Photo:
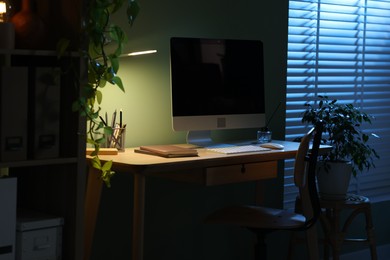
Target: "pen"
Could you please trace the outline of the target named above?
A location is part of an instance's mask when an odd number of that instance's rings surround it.
[[[116,110],[115,110],[112,117],[112,124],[111,125],[113,129],[115,128],[116,116],[116,112],[117,114]]]
[[[111,141],[110,146],[111,148],[115,148],[119,143],[120,131],[119,125],[117,124],[116,123],[114,130],[113,128],[113,132],[111,136]]]
[[[100,119],[105,126],[107,126],[107,124],[105,120],[100,116],[99,117]]]
[[[120,109],[120,124],[119,125],[121,129],[122,127],[122,109]]]
[[[121,136],[125,130],[126,126],[126,124],[124,124],[123,127],[120,128],[120,132],[119,135]]]

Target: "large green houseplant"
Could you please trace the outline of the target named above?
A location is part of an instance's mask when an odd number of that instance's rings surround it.
[[[88,144],[95,148],[92,154],[92,165],[101,172],[101,179],[110,187],[110,180],[114,173],[111,169],[112,161],[102,164],[98,154],[101,144],[105,142],[105,135],[112,135],[112,128],[104,124],[99,114],[101,110],[101,105],[103,98],[102,89],[108,85],[117,86],[124,92],[124,88],[121,79],[117,74],[120,66],[119,61],[123,48],[127,41],[127,37],[125,31],[120,27],[112,23],[111,16],[119,10],[124,4],[126,0],[90,0],[87,2],[85,18],[83,22],[82,34],[81,38],[86,44],[81,43],[81,55],[85,60],[88,67],[88,78],[86,82],[81,84],[81,93],[80,98],[75,101],[73,105],[73,110],[78,111],[86,118],[87,124],[86,139]],[[132,26],[139,11],[139,6],[136,0],[127,0],[126,14],[129,25]],[[64,54],[70,43],[68,40],[61,40],[58,45],[58,51],[60,55]]]
[[[362,111],[352,104],[344,104],[340,103],[336,100],[331,100],[326,96],[318,96],[318,100],[314,101],[316,105],[309,103],[305,103],[306,109],[302,118],[302,123],[309,123],[314,125],[321,120],[324,125],[324,133],[322,143],[331,146],[331,149],[320,157],[320,161],[326,162],[322,164],[326,173],[333,172],[337,165],[341,165],[344,173],[348,168],[355,178],[357,174],[375,167],[374,160],[379,158],[378,153],[369,145],[370,136],[377,136],[374,134],[367,134],[361,129],[363,123],[370,124],[373,117]],[[333,189],[336,184],[333,180]],[[329,178],[327,175],[325,178]]]

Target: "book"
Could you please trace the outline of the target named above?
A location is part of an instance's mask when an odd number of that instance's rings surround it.
[[[178,157],[193,156],[197,156],[198,154],[197,150],[193,149],[186,148],[174,145],[151,145],[147,146],[140,146],[140,148],[134,150],[135,152],[153,155],[156,155],[164,157]]]

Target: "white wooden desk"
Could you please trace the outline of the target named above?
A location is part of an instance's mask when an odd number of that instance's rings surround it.
[[[230,183],[236,183],[246,181],[255,181],[273,178],[277,178],[277,161],[295,157],[299,144],[294,142],[277,141],[284,145],[284,150],[275,150],[263,152],[228,155],[211,152],[201,149],[198,150],[200,156],[196,157],[166,158],[136,153],[133,148],[129,148],[124,152],[114,155],[101,155],[99,156],[102,161],[113,160],[113,171],[133,174],[134,178],[134,192],[133,225],[132,260],[143,260],[143,254],[144,223],[145,195],[145,178],[148,176],[158,176],[188,182],[197,183],[205,185],[216,185]],[[97,214],[99,206],[102,183],[97,172],[93,167],[89,167],[88,183],[87,187],[85,205],[85,260],[89,260]]]

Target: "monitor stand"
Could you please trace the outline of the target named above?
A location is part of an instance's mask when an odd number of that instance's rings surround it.
[[[187,136],[187,143],[190,144],[196,145],[202,147],[209,147],[215,145],[211,138],[211,131],[209,130],[206,130],[202,131],[188,131]]]

